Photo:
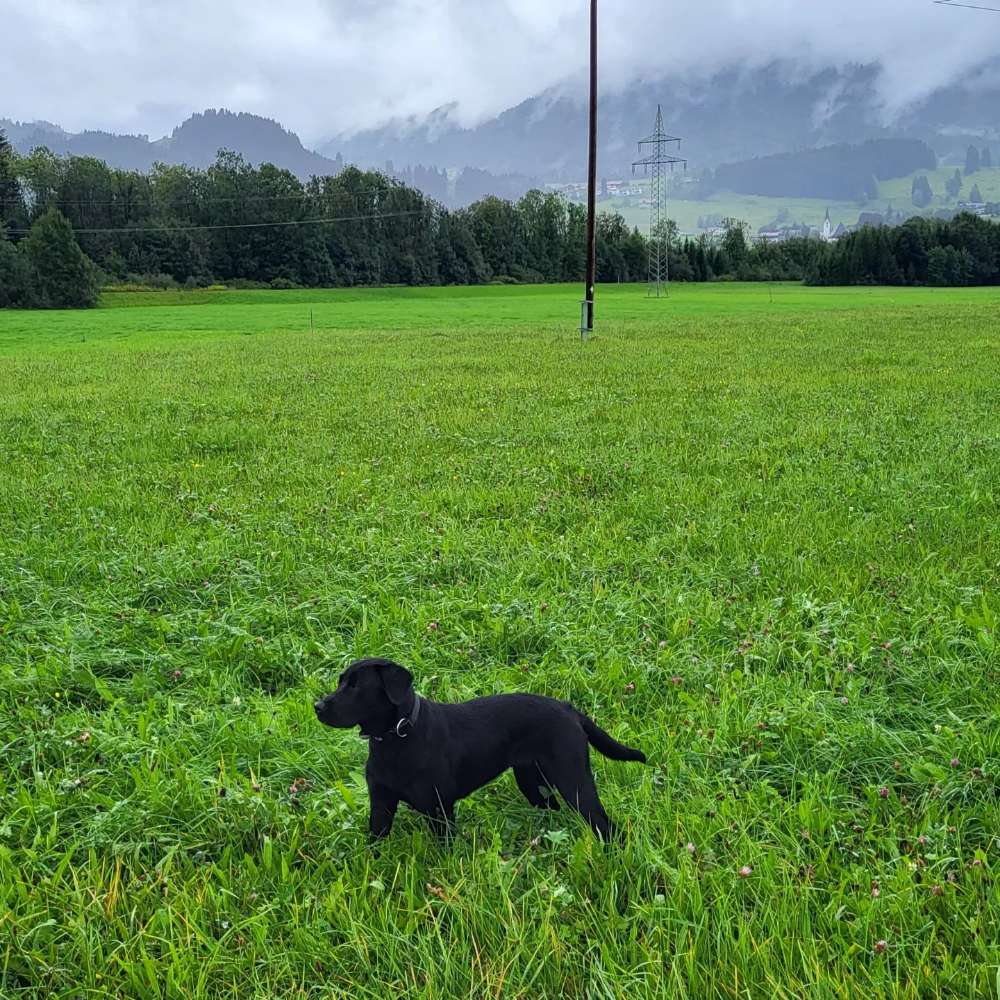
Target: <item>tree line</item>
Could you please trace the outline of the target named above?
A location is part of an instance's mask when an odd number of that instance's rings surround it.
[[[555,195],[532,191],[514,202],[488,196],[467,209],[451,211],[416,189],[382,173],[347,167],[335,176],[314,177],[304,184],[289,171],[267,164],[255,168],[237,154],[222,151],[208,169],[159,164],[147,173],[113,168],[91,157],[57,157],[43,147],[19,157],[8,146],[0,147],[0,223],[13,243],[27,242],[30,230],[53,212],[66,219],[80,248],[107,282],[172,282],[193,287],[216,282],[321,287],[387,284],[473,284],[487,282],[583,281],[586,212]],[[604,281],[633,281],[645,275],[645,239],[618,217],[604,216],[598,227],[599,278]]]
[[[514,202],[491,195],[453,212],[396,178],[348,167],[336,175],[301,181],[290,172],[268,164],[255,168],[237,154],[222,151],[208,169],[159,165],[147,173],[113,168],[91,157],[58,157],[42,147],[23,157],[16,155],[0,134],[0,305],[51,307],[95,305],[102,283],[198,287],[218,282],[276,288],[582,281],[585,273],[585,208],[535,189]],[[901,257],[898,273],[879,256],[879,267],[869,267],[869,242],[895,244],[897,230],[863,231],[833,247],[811,238],[772,244],[756,243],[741,222],[727,219],[722,240],[680,239],[672,222],[658,237],[667,240],[671,278],[678,281],[747,280],[871,281],[876,279],[931,284],[950,276],[957,283],[995,283],[1000,252],[996,243],[1000,227],[965,216],[918,230],[928,260]],[[639,282],[646,277],[649,241],[618,214],[602,214],[597,231],[598,281]]]
[[[809,279],[812,283],[827,285],[926,285],[947,286],[1000,285],[1000,225],[971,214],[960,214],[950,221],[914,217],[897,227],[864,227],[838,241],[819,259],[817,268]]]

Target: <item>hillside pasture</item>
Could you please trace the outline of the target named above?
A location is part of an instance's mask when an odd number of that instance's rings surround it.
[[[1000,168],[983,169],[963,180],[963,187],[957,199],[948,199],[945,186],[957,167],[953,165],[931,171],[920,171],[908,177],[879,182],[879,198],[869,202],[854,202],[819,199],[779,198],[720,191],[701,201],[670,197],[666,215],[676,221],[681,232],[698,235],[698,219],[705,217],[734,218],[747,222],[755,232],[762,227],[771,225],[783,212],[788,224],[805,224],[820,228],[828,209],[834,226],[841,222],[846,226],[855,226],[862,211],[884,213],[888,206],[905,214],[919,211],[912,205],[912,183],[915,176],[926,176],[934,193],[934,200],[921,214],[932,214],[940,210],[956,210],[959,201],[968,201],[973,185],[978,185],[985,201],[1000,202]],[[649,223],[649,209],[638,204],[636,199],[610,199],[600,203],[601,209],[620,212],[629,224],[646,233]]]

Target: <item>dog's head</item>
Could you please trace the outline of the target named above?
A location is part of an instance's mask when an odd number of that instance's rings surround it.
[[[314,703],[317,718],[327,726],[344,729],[360,726],[364,734],[375,734],[389,730],[400,718],[401,710],[409,707],[413,694],[413,677],[406,669],[391,661],[382,659],[365,659],[353,663],[341,674],[337,689]]]

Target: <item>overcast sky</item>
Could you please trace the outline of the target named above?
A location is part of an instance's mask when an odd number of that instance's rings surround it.
[[[103,0],[0,0],[0,117],[51,120],[72,131],[87,127],[163,135],[194,111],[220,106],[274,117],[313,144],[339,131],[381,124],[392,116],[420,114],[457,100],[461,121],[470,124],[557,84],[580,82],[586,59],[587,0]],[[661,0],[601,0],[604,87],[673,70],[699,75],[736,63],[762,64],[777,58],[792,59],[802,68],[879,60],[884,66],[882,92],[887,114],[1000,53],[1000,15],[933,5],[929,0],[721,0],[692,4]]]

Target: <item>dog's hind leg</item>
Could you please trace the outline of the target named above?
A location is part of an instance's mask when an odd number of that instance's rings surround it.
[[[564,756],[539,764],[547,781],[554,785],[570,807],[578,811],[591,826],[595,833],[606,842],[610,841],[614,833],[614,828],[599,798],[587,755],[585,750],[581,760],[576,754]]]
[[[544,786],[554,793],[554,789],[544,779],[536,764],[521,766],[515,766],[513,770],[518,787],[530,804],[538,808],[556,810],[560,808],[559,800],[553,794],[545,795],[540,788]]]

